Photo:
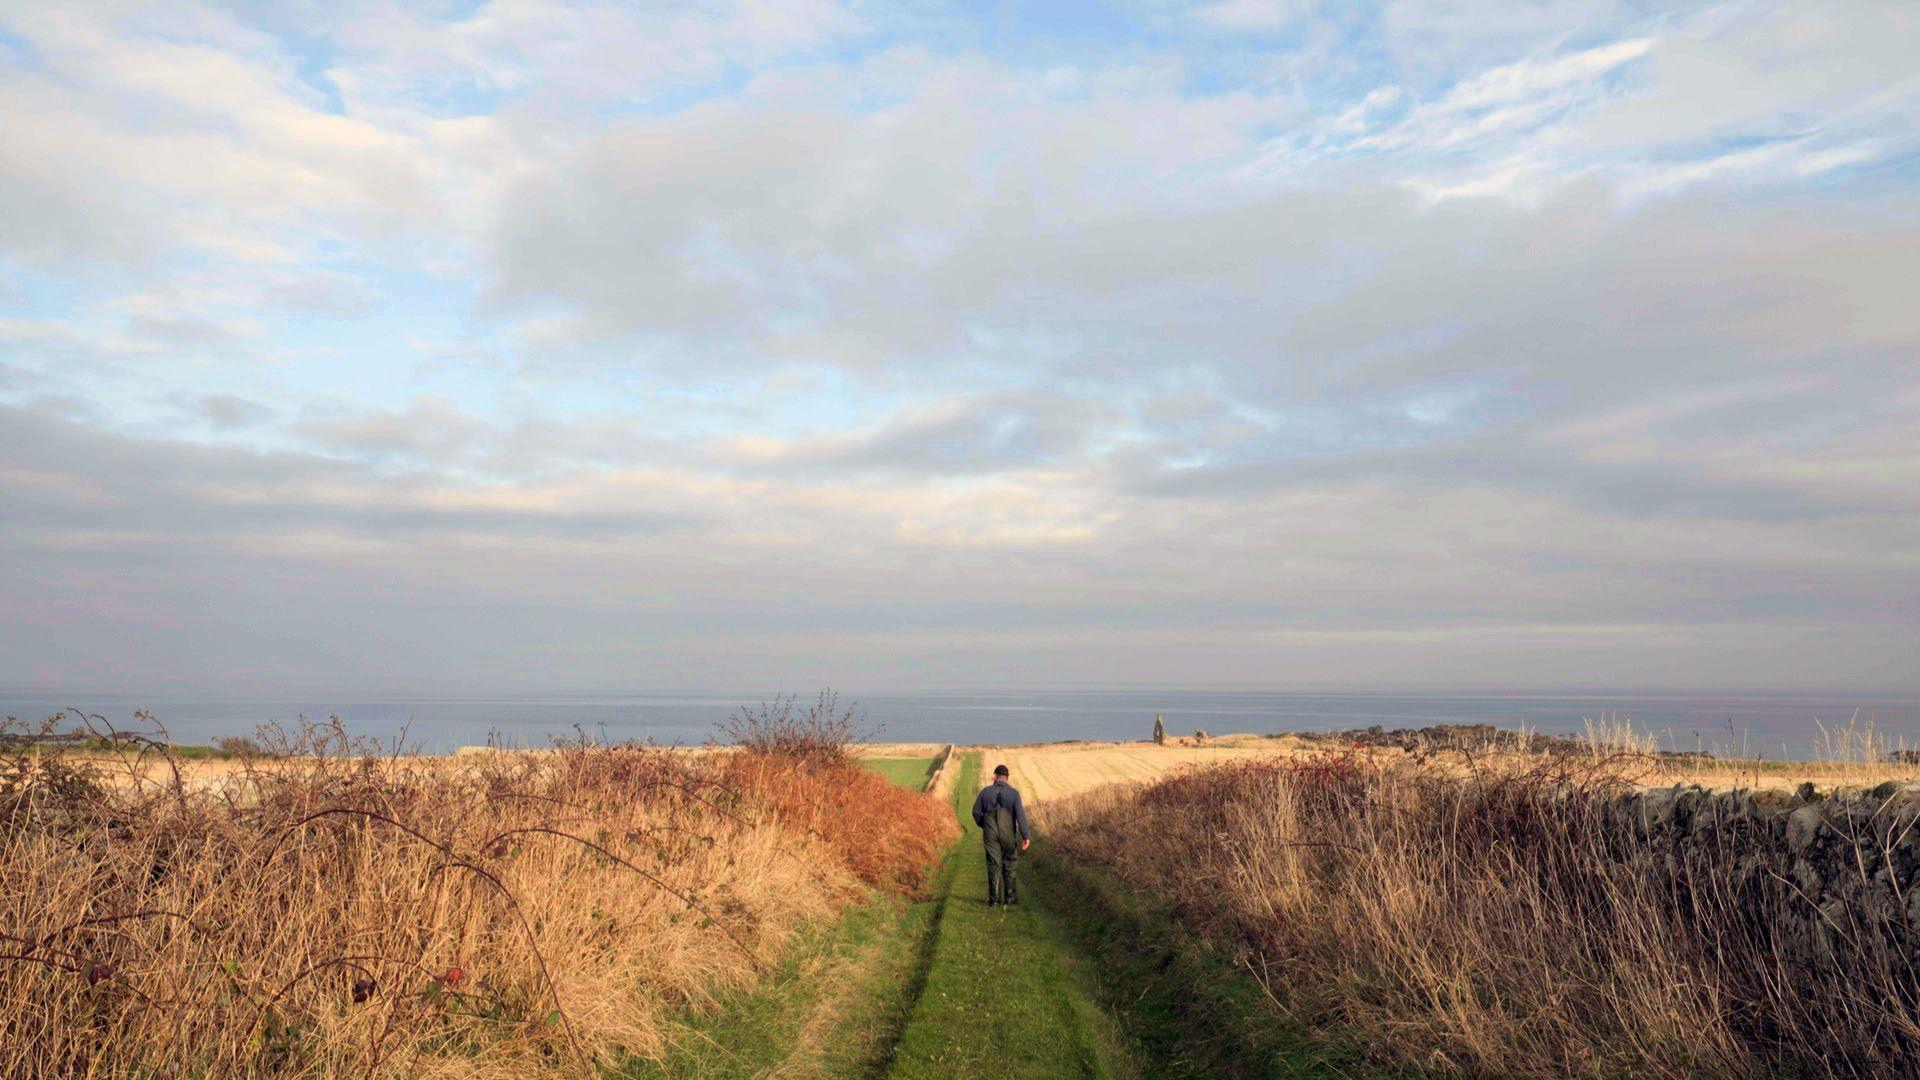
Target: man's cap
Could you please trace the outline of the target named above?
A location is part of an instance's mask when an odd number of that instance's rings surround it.
[[[1006,776],[1011,774],[1008,768],[1004,763],[996,766],[992,773],[996,776]]]

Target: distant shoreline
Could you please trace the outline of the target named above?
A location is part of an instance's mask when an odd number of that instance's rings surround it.
[[[1127,742],[1149,736],[1155,715],[1163,715],[1169,732],[1334,733],[1380,728],[1390,731],[1451,724],[1482,724],[1559,735],[1580,735],[1589,723],[1631,723],[1638,734],[1656,736],[1665,751],[1711,753],[1723,758],[1815,760],[1828,755],[1821,743],[1838,729],[1870,727],[1893,748],[1920,747],[1920,699],[1859,693],[1835,695],[1592,693],[1423,694],[1386,690],[1342,694],[1165,688],[1145,690],[1011,690],[887,694],[846,693],[841,700],[858,708],[875,742],[1006,745],[1065,741]],[[733,713],[756,700],[752,695],[701,695],[679,693],[625,697],[577,696],[509,701],[441,700],[369,701],[363,698],[195,701],[172,696],[89,701],[83,696],[32,699],[0,697],[0,716],[12,715],[28,726],[69,707],[86,708],[120,727],[145,727],[132,721],[133,709],[145,706],[180,744],[213,745],[220,737],[249,736],[263,723],[293,727],[301,715],[318,720],[338,714],[349,733],[439,754],[487,742],[491,733],[513,745],[540,746],[577,732],[608,742],[642,739],[683,746],[704,745]]]

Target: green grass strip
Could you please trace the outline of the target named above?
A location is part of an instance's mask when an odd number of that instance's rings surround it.
[[[1205,945],[1160,902],[1131,888],[1109,870],[1060,858],[1037,841],[1034,879],[1061,916],[1061,924],[1099,971],[1102,1002],[1136,1042],[1154,1077],[1310,1077],[1380,1075],[1356,1043],[1308,1031],[1286,1014],[1247,971]]]
[[[862,758],[860,764],[864,767],[879,773],[897,786],[913,791],[920,791],[924,789],[935,759],[924,757],[907,758]]]
[[[974,1076],[1025,1077],[1103,1077],[1139,1075],[1125,1040],[1096,1004],[1091,993],[1092,969],[1076,955],[1038,890],[1024,889],[1020,908],[987,908],[984,854],[969,811],[980,782],[980,754],[968,753],[960,763],[953,801],[966,832],[943,868],[944,906],[920,998],[894,1055],[888,1076],[907,1078]]]
[[[618,1077],[729,1078],[775,1075],[793,1077],[858,1077],[878,1075],[887,1065],[914,998],[914,987],[924,976],[924,959],[939,912],[936,902],[907,903],[890,897],[876,897],[872,902],[849,909],[838,920],[815,928],[762,984],[720,1001],[712,1014],[698,1011],[679,1017],[668,1034],[672,1049],[663,1061],[631,1059],[610,1074]]]

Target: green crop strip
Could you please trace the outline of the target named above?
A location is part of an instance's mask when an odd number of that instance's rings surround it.
[[[924,790],[935,759],[927,757],[908,758],[867,758],[861,760],[860,765],[880,774],[896,785],[914,791]]]

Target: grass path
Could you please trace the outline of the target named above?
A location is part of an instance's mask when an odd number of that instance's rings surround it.
[[[670,1034],[671,1050],[665,1061],[630,1060],[609,1075],[626,1078],[873,1077],[885,1071],[921,981],[940,906],[934,901],[911,903],[885,897],[853,909],[796,946],[766,983],[722,1001],[712,1014],[697,1011],[683,1018]]]
[[[922,1080],[981,1075],[1035,1078],[1096,1077],[1306,1077],[1358,1075],[1274,1013],[1248,976],[1196,946],[1168,913],[1099,871],[1056,860],[1039,841],[1022,864],[1022,906],[1008,909],[985,906],[985,859],[968,811],[981,779],[981,754],[961,755],[951,802],[966,831],[938,870],[932,899],[911,904],[885,899],[854,909],[797,945],[777,972],[759,987],[687,1017],[671,1036],[672,1051],[662,1063],[630,1062],[616,1074],[625,1077],[882,1077]]]
[[[1092,993],[1093,973],[1075,952],[1036,889],[1023,889],[1021,907],[987,908],[984,857],[969,811],[980,780],[980,753],[965,754],[954,789],[954,805],[968,833],[949,855],[942,873],[942,905],[934,942],[916,1004],[892,1058],[887,1076],[907,1078],[989,1075],[1013,1077],[1131,1077],[1139,1074],[1127,1041],[1097,1005]]]

